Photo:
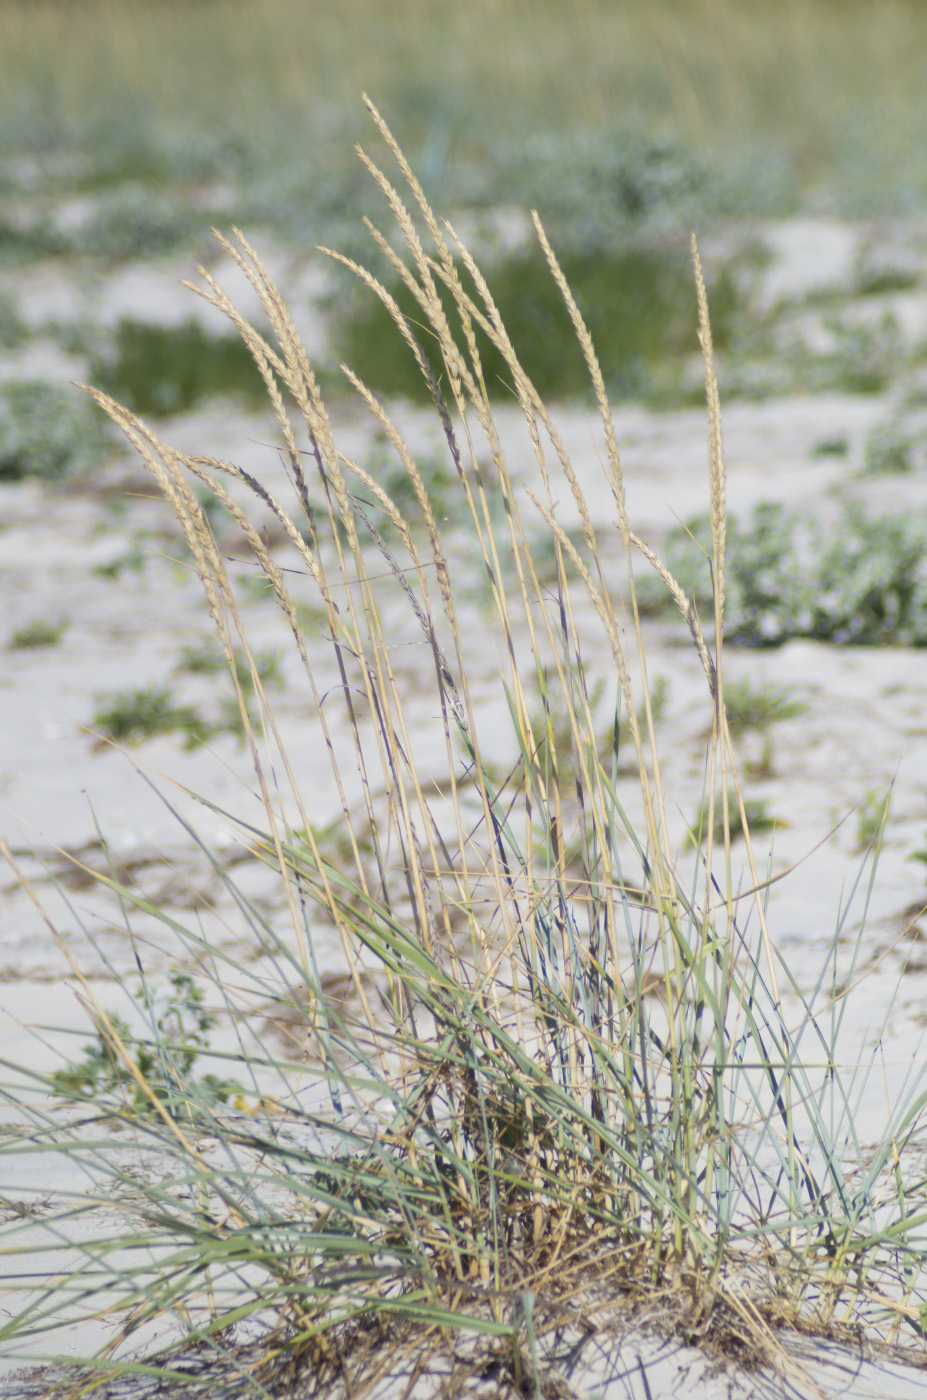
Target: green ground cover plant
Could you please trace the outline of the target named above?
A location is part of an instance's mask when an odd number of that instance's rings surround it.
[[[781,720],[795,717],[807,710],[807,705],[794,699],[783,689],[765,685],[755,686],[748,676],[740,679],[731,679],[726,683],[725,698],[729,727],[733,738],[739,737],[750,730],[766,731],[770,725]]]
[[[69,238],[63,251],[72,254],[119,261],[127,261],[162,255],[183,244],[191,242],[196,231],[202,228],[203,211],[192,208],[181,192],[152,190],[148,184],[131,177],[114,189],[102,190],[91,217]]]
[[[293,495],[284,500],[229,461],[173,450],[140,418],[98,389],[92,395],[128,437],[177,514],[232,676],[238,648],[253,661],[227,567],[194,487],[204,484],[232,516],[290,630],[337,797],[337,838],[313,810],[319,775],[295,772],[255,665],[253,707],[240,703],[258,799],[244,821],[204,803],[204,829],[182,822],[236,909],[235,939],[219,942],[112,875],[99,877],[123,911],[123,936],[140,957],[163,927],[237,1038],[221,1062],[258,1106],[247,1116],[199,1093],[182,1035],[152,1035],[158,1070],[139,1067],[139,1041],[106,1014],[61,935],[98,1039],[90,1071],[117,1077],[90,1105],[83,1086],[52,1081],[10,1065],[7,1095],[25,1129],[0,1139],[12,1181],[35,1152],[60,1152],[91,1184],[52,1217],[56,1255],[45,1276],[36,1223],[22,1212],[2,1226],[6,1258],[22,1257],[0,1343],[25,1338],[48,1352],[58,1328],[77,1313],[119,1320],[96,1372],[130,1367],[117,1350],[151,1319],[168,1317],[219,1360],[239,1357],[235,1326],[259,1335],[244,1378],[256,1395],[299,1382],[316,1395],[354,1395],[398,1365],[412,1378],[445,1369],[447,1395],[488,1374],[498,1396],[557,1395],[556,1348],[646,1306],[649,1321],[755,1366],[776,1360],[775,1328],[881,1325],[890,1339],[927,1330],[923,1171],[908,1162],[927,1088],[921,1071],[895,1094],[879,1141],[860,1144],[854,1120],[860,1070],[841,1068],[840,916],[820,996],[793,985],[771,939],[725,702],[724,594],[732,587],[719,402],[704,279],[692,244],[709,421],[711,594],[704,629],[692,596],[632,528],[603,375],[590,335],[539,220],[535,232],[586,359],[617,527],[605,551],[554,417],[515,353],[489,288],[467,250],[437,218],[390,131],[370,107],[405,193],[370,159],[366,163],[404,238],[414,321],[360,263],[353,271],[388,307],[427,384],[469,525],[472,557],[489,579],[495,617],[468,613],[415,457],[384,405],[348,365],[343,373],[406,471],[426,533],[417,537],[381,483],[339,443],[310,363],[274,285],[242,235],[222,243],[259,292],[273,335],[254,329],[205,272],[202,293],[231,318],[262,372],[287,454]],[[642,558],[686,618],[704,676],[706,805],[699,849],[672,835],[632,561]],[[477,330],[499,353],[537,453],[534,478],[521,485],[512,477],[483,372]],[[218,819],[279,878],[282,915],[261,913],[206,841]],[[231,480],[273,513],[303,569],[282,568],[226,485]],[[602,674],[616,691],[627,737],[603,754],[592,703]],[[578,542],[559,525],[548,463],[556,460],[582,522]],[[531,540],[543,524],[555,554],[554,584],[537,577]],[[129,1175],[119,1121],[158,1169]],[[324,610],[324,642],[303,632],[297,602]],[[297,1028],[285,1055],[266,1030],[270,1010]],[[626,612],[609,587],[616,555],[627,566]],[[742,835],[749,892],[730,863],[734,834]],[[422,661],[410,682],[395,660],[416,642]],[[396,544],[371,527],[370,499],[391,522]],[[124,1229],[93,1212],[127,1201]],[[491,638],[498,661],[487,706],[485,656]],[[177,1374],[164,1356],[149,1363],[163,1380]],[[341,949],[335,984],[320,958]],[[504,737],[510,763],[489,762]]]
[[[157,1105],[173,1115],[177,1093],[182,1103],[192,1091],[206,1104],[227,1104],[232,1097],[241,1100],[241,1086],[235,1081],[222,1079],[213,1074],[193,1075],[198,1062],[208,1045],[215,1018],[204,1006],[204,990],[185,969],[173,968],[167,976],[168,987],[157,994],[146,980],[135,996],[142,1005],[150,1023],[151,1035],[148,1039],[134,1034],[121,1016],[108,1011],[99,1020],[94,1041],[84,1047],[81,1058],[51,1075],[51,1090],[67,1102],[79,1096],[91,1101],[101,1101],[115,1096],[137,1113],[151,1113]]]
[[[118,581],[127,571],[141,576],[149,560],[149,552],[145,547],[144,542],[147,537],[146,532],[139,532],[132,538],[129,548],[106,562],[94,566],[94,572],[97,576]]]
[[[836,313],[825,321],[827,327],[835,336],[838,343],[831,353],[809,355],[797,371],[807,387],[819,392],[834,391],[855,394],[879,394],[890,385],[907,357],[896,318],[891,311],[885,311],[877,322],[859,322]]]
[[[908,858],[910,860],[919,862],[927,866],[927,841],[926,841],[923,849],[911,853]]]
[[[865,269],[856,280],[855,289],[860,295],[875,296],[910,291],[916,289],[920,283],[920,273],[914,270],[888,267]]]
[[[113,438],[104,430],[98,417],[73,388],[43,380],[8,381],[0,385],[0,481],[15,481],[30,477],[51,480],[84,472],[100,465],[114,450]]]
[[[927,449],[927,434],[922,430],[914,430],[903,421],[890,420],[876,426],[867,437],[864,452],[863,473],[870,476],[907,474],[923,463]]]
[[[252,724],[259,724],[256,702],[258,689],[280,689],[284,683],[281,666],[283,656],[278,652],[267,651],[250,656],[242,646],[233,649],[232,664],[234,693],[223,698],[219,707],[218,718],[210,725],[213,734],[230,733],[245,741],[246,733],[242,719],[242,709],[248,710]],[[209,675],[229,672],[229,661],[219,644],[183,648],[176,668],[178,672]]]
[[[37,618],[24,626],[13,631],[10,637],[9,645],[11,649],[28,649],[50,647],[57,645],[69,625],[66,620],[51,621],[45,618]]]
[[[58,256],[69,252],[67,241],[57,233],[47,216],[43,216],[24,226],[19,222],[13,223],[0,216],[0,266],[9,265],[17,266],[44,257]]]
[[[177,733],[183,735],[186,748],[196,748],[218,734],[230,733],[245,738],[241,709],[253,711],[258,692],[283,686],[280,653],[267,651],[253,655],[243,647],[235,647],[229,658],[217,642],[183,648],[175,669],[179,673],[212,675],[232,671],[235,694],[222,699],[216,718],[208,719],[196,705],[178,703],[169,686],[131,687],[113,694],[98,696],[91,727],[104,739],[136,744],[159,735]]]
[[[401,463],[397,463],[389,440],[384,433],[375,440],[373,450],[365,463],[366,469],[380,481],[404,518],[408,519],[410,527],[420,534],[425,524],[418,507],[418,502],[414,488]],[[434,513],[440,519],[446,518],[457,499],[457,478],[443,457],[436,454],[432,457],[422,456],[417,465]],[[384,515],[379,523],[387,537],[395,537],[395,532],[389,517]]]
[[[205,742],[212,731],[210,725],[194,706],[177,704],[169,687],[152,686],[131,688],[106,696],[99,695],[91,726],[104,738],[120,742],[136,743],[162,734],[179,733],[184,735],[187,747],[193,748]]]
[[[768,802],[764,799],[742,798],[742,812],[736,791],[732,790],[728,795],[726,810],[722,802],[706,797],[702,802],[690,832],[690,843],[697,847],[706,842],[711,834],[711,840],[718,846],[724,846],[726,837],[731,842],[743,837],[747,832],[754,833],[773,830],[781,823],[770,814]]]
[[[836,524],[826,526],[798,512],[789,512],[777,503],[761,503],[745,525],[733,519],[728,524],[728,595],[726,609],[726,637],[737,646],[773,647],[800,636],[842,645],[927,645],[927,526],[916,514],[872,516],[853,504],[846,506]],[[701,610],[711,606],[710,521],[705,516],[671,532],[665,550],[667,565]],[[643,582],[641,595],[646,606],[668,607],[655,584]]]
[[[234,670],[238,685],[246,697],[253,695],[255,683],[252,674],[252,666],[258,679],[264,686],[278,686],[283,683],[281,672],[282,654],[275,651],[264,651],[249,659],[243,648],[236,648],[234,654]],[[221,646],[214,639],[201,644],[184,646],[179,656],[176,669],[183,673],[211,675],[228,671],[228,660]]]
[[[881,841],[889,811],[891,794],[879,793],[867,790],[860,804],[857,815],[856,838],[857,849],[864,850]]]
[[[848,439],[842,433],[818,440],[813,449],[813,456],[818,457],[836,456],[843,457],[849,455],[850,445]]]
[[[29,327],[22,318],[15,300],[10,294],[0,291],[0,349],[13,349],[24,343],[29,339],[30,333]]]
[[[240,648],[235,648],[232,660],[234,695],[223,697],[213,718],[209,718],[195,705],[178,703],[170,687],[156,685],[130,688],[108,695],[99,695],[91,726],[102,739],[137,744],[156,736],[175,733],[183,736],[186,748],[196,748],[219,734],[233,734],[244,740],[246,733],[242,719],[242,708],[253,711],[258,691],[282,686],[279,654],[267,652],[251,658]],[[181,656],[176,671],[197,674],[213,674],[218,671],[229,672],[229,661],[220,649],[218,659],[212,649],[189,648]]]

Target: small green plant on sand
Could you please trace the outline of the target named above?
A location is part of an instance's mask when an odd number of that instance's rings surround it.
[[[266,651],[256,654],[253,659],[254,671],[244,648],[236,647],[233,654],[235,675],[243,692],[249,696],[253,694],[255,686],[255,674],[262,685],[278,687],[283,684],[281,671],[282,655],[279,651]],[[199,644],[190,644],[183,648],[178,659],[176,670],[183,673],[211,675],[228,671],[229,662],[221,647],[212,639]]]
[[[16,301],[9,293],[0,290],[0,349],[15,349],[30,338],[30,329],[20,314]]]
[[[246,736],[247,725],[257,723],[257,689],[280,688],[283,684],[281,652],[265,651],[250,658],[243,647],[235,647],[230,659],[216,642],[187,647],[182,651],[176,668],[178,672],[212,675],[233,670],[236,684],[236,693],[223,698],[220,704],[218,717],[212,727],[214,733],[232,733],[243,741]]]
[[[867,789],[858,809],[856,831],[856,848],[861,851],[872,847],[881,842],[889,810],[891,793],[881,794]]]
[[[654,721],[659,722],[665,718],[668,707],[671,687],[669,678],[662,674],[657,674],[653,680],[650,691],[650,709]],[[642,729],[646,727],[646,708],[642,705],[638,714],[638,724]]]
[[[656,726],[665,718],[668,709],[671,687],[670,679],[661,673],[654,677],[649,690],[649,701],[650,717]],[[640,732],[646,732],[648,728],[648,703],[642,698],[638,705],[636,715],[637,726]],[[619,743],[626,745],[631,739],[631,727],[626,716],[622,716],[618,729]],[[611,732],[600,747],[600,754],[605,760],[610,756],[615,735]]]
[[[909,474],[914,468],[913,456],[918,443],[917,436],[906,430],[902,424],[889,422],[878,425],[870,434],[865,445],[863,465],[864,474],[870,476]]]
[[[743,799],[743,813],[740,807],[737,790],[731,789],[728,794],[727,805],[727,824],[722,799],[719,794],[712,805],[708,797],[704,798],[690,833],[691,845],[702,846],[707,840],[710,826],[713,844],[717,847],[724,847],[727,835],[732,842],[743,838],[747,832],[769,831],[784,823],[770,814],[768,803],[765,799]]]
[[[912,852],[908,857],[909,860],[918,862],[927,867],[927,840],[925,840],[925,844],[922,849]]]
[[[243,646],[235,647],[227,656],[216,642],[187,646],[182,650],[176,672],[211,675],[234,669],[237,693],[223,698],[213,718],[209,718],[194,705],[177,703],[170,687],[155,685],[126,689],[110,695],[99,695],[91,726],[104,738],[134,744],[163,734],[178,733],[183,735],[187,749],[198,747],[215,735],[232,734],[244,741],[249,725],[255,723],[258,691],[283,685],[280,652],[265,651],[251,658]]]
[[[764,739],[760,753],[754,757],[744,761],[744,775],[752,781],[759,782],[768,780],[776,775],[773,759],[773,748],[771,736],[767,734]]]
[[[137,536],[132,539],[129,549],[121,553],[109,561],[94,566],[94,574],[99,577],[114,580],[120,579],[126,571],[139,575],[143,573],[149,559],[149,555],[142,543],[143,536]]]
[[[55,646],[61,639],[68,626],[68,622],[64,620],[52,622],[44,618],[38,618],[21,628],[15,629],[11,635],[9,644],[12,649],[23,649],[42,648]]]
[[[737,737],[751,730],[765,731],[773,723],[799,715],[807,709],[807,705],[792,698],[787,691],[768,686],[755,687],[748,676],[737,679],[728,679],[725,688],[725,703],[730,731],[733,737]]]
[[[835,456],[844,457],[849,454],[850,446],[847,436],[836,434],[823,438],[816,442],[812,449],[812,456],[817,457]]]
[[[169,688],[152,685],[146,687],[126,689],[108,696],[99,696],[92,724],[103,738],[134,743],[160,735],[175,733],[183,733],[188,749],[206,742],[211,732],[211,727],[195,707],[176,703]]]
[[[97,1103],[109,1095],[125,1095],[134,1112],[153,1112],[156,1102],[175,1114],[178,1103],[191,1093],[207,1104],[228,1104],[233,1098],[242,1099],[243,1090],[238,1081],[220,1078],[210,1073],[194,1077],[193,1072],[198,1060],[209,1048],[209,1033],[215,1024],[215,1017],[205,1009],[203,990],[189,973],[175,967],[168,973],[168,989],[156,997],[146,984],[135,994],[151,1023],[151,1039],[133,1034],[124,1019],[110,1011],[99,1017],[95,1040],[84,1047],[81,1059],[50,1075],[51,1090],[65,1099],[83,1098]]]
[[[876,321],[853,321],[838,313],[825,318],[825,324],[835,339],[834,349],[822,355],[809,355],[804,371],[807,384],[819,391],[835,390],[856,394],[878,394],[890,385],[904,359],[905,349],[897,321],[892,312],[887,311]]]
[[[633,248],[615,254],[599,249],[565,255],[561,265],[596,341],[607,386],[616,397],[649,396],[656,390],[655,373],[674,355],[680,360],[694,349],[687,249],[677,241],[672,246]],[[540,392],[550,398],[592,393],[587,368],[568,313],[539,246],[507,253],[487,272],[498,309],[528,374]],[[340,352],[375,391],[424,398],[428,393],[412,351],[397,353],[393,345],[394,323],[387,307],[359,298],[352,313],[335,323]],[[494,398],[509,396],[512,372],[504,355],[477,323],[476,332],[487,392]],[[720,344],[735,298],[733,285],[723,278],[713,302],[718,307],[716,338]],[[406,315],[415,315],[416,297],[394,272],[389,289]],[[450,307],[454,302],[450,289],[439,290]]]
[[[564,773],[568,772],[573,751],[576,717],[562,694],[545,687],[541,690],[545,703],[536,707],[532,722],[533,740],[538,757],[548,762],[552,753],[556,754],[558,763]],[[619,717],[616,748],[614,721],[605,732],[600,731],[596,750],[605,763],[626,744],[631,744],[631,730],[627,720]],[[650,714],[654,724],[658,724],[665,716],[669,701],[670,683],[665,675],[656,675],[651,685],[649,695]],[[596,714],[605,691],[605,681],[601,677],[590,688],[584,699],[592,716]],[[638,729],[643,733],[647,727],[647,707],[642,699],[637,709],[636,720]]]

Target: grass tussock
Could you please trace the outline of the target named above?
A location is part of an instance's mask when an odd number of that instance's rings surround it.
[[[75,963],[98,1041],[66,1110],[49,1105],[45,1080],[7,1090],[31,1126],[1,1143],[12,1173],[38,1151],[64,1153],[86,1182],[54,1223],[55,1261],[44,1281],[35,1224],[19,1218],[4,1228],[22,1260],[19,1301],[0,1331],[47,1351],[61,1322],[76,1314],[117,1318],[120,1343],[160,1316],[228,1359],[241,1339],[260,1337],[246,1376],[255,1392],[297,1372],[310,1393],[357,1394],[395,1369],[413,1375],[448,1364],[447,1393],[460,1394],[468,1375],[494,1375],[498,1394],[559,1395],[551,1350],[647,1303],[682,1335],[756,1364],[775,1355],[774,1328],[785,1322],[820,1330],[862,1321],[923,1335],[925,1216],[903,1156],[921,1118],[922,1080],[900,1093],[881,1140],[862,1151],[853,1126],[856,1085],[836,1064],[845,999],[813,1000],[789,987],[770,937],[724,700],[725,475],[707,299],[693,244],[710,432],[711,628],[628,519],[619,450],[593,344],[539,221],[535,233],[586,360],[617,526],[606,548],[594,530],[583,487],[546,404],[515,354],[485,279],[450,225],[438,220],[388,129],[372,111],[404,189],[362,154],[405,239],[404,258],[376,227],[369,231],[418,306],[413,320],[360,264],[351,269],[390,312],[433,402],[466,524],[439,524],[415,457],[386,408],[348,365],[343,370],[410,484],[403,507],[339,443],[310,363],[276,289],[244,236],[220,240],[258,292],[272,336],[254,330],[205,271],[197,291],[229,316],[261,371],[286,449],[289,500],[226,460],[178,452],[112,397],[90,390],[141,456],[180,521],[237,695],[255,774],[255,817],[235,827],[243,849],[279,874],[283,915],[268,917],[189,828],[238,911],[241,954],[148,899],[114,870],[97,878],[119,898],[142,975],[140,1032],[103,1009]],[[653,570],[685,617],[704,672],[704,710],[711,727],[700,848],[673,841],[634,584],[639,570]],[[292,634],[318,739],[316,772],[292,768],[199,491],[205,487],[235,522]],[[172,1025],[146,969],[152,918],[180,943],[237,1040],[215,1063],[249,1112],[203,1090],[204,1040]],[[491,406],[478,336],[502,357],[535,455],[533,481],[516,482]],[[611,750],[604,751],[591,699],[602,658],[618,699]],[[494,616],[471,615],[457,586],[463,554],[485,574]],[[240,503],[244,491],[275,518],[285,553],[273,552]],[[338,796],[340,820],[322,829],[312,805],[324,766]],[[491,706],[472,683],[484,673],[488,630],[498,659]],[[553,555],[553,578],[539,579],[533,555],[539,526]],[[730,849],[741,836],[751,890],[735,889]],[[559,525],[557,501],[568,493],[582,526],[576,537]],[[411,640],[422,658],[411,685],[398,668]],[[308,601],[325,624],[310,640],[299,619]],[[126,1209],[121,1231],[95,1213],[114,1200]],[[151,1170],[126,1167],[126,1142],[135,1142]],[[287,1026],[287,1052],[267,1031],[272,1019]],[[624,603],[612,570],[616,555],[625,565]],[[88,1105],[87,1075],[96,1072],[100,1095]],[[322,961],[339,948],[337,977]]]

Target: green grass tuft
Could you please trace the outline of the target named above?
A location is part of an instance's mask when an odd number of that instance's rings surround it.
[[[27,649],[51,647],[57,645],[69,625],[65,619],[54,623],[44,618],[38,618],[21,628],[15,629],[11,635],[9,645],[11,649]]]
[[[726,828],[723,806],[720,796],[716,797],[713,808],[708,797],[704,798],[690,832],[690,844],[701,847],[708,839],[709,826],[714,846],[723,848],[728,840],[733,842],[744,837],[747,832],[751,833],[774,830],[778,826],[787,824],[771,815],[767,801],[763,799],[744,799],[742,814],[739,806],[737,791],[732,789],[728,795],[728,820]]]
[[[738,737],[751,730],[765,731],[772,724],[781,720],[795,717],[807,710],[807,705],[791,698],[786,691],[767,686],[755,687],[748,677],[728,681],[725,686],[725,704],[731,736]]]
[[[12,295],[7,292],[0,291],[0,349],[15,349],[30,339],[30,329],[20,314],[17,304]]]
[[[916,444],[916,438],[897,423],[886,423],[878,426],[868,437],[865,446],[863,466],[864,475],[873,476],[906,474],[912,471],[914,465],[912,457]]]
[[[864,795],[858,810],[856,833],[856,844],[858,851],[866,850],[881,843],[889,811],[891,794],[881,794],[868,790]]]
[[[137,743],[162,734],[179,733],[184,734],[187,747],[192,748],[204,743],[211,733],[211,727],[194,706],[176,704],[168,687],[153,686],[126,689],[109,696],[99,696],[92,724],[104,739]]]

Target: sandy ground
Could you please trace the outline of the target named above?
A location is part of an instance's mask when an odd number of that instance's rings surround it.
[[[65,938],[56,939],[11,874],[0,875],[0,1057],[39,1073],[59,1067],[82,1042],[62,1033],[87,1029],[71,958],[104,1000],[135,977],[134,954],[110,909],[102,913],[78,878],[57,891],[48,876],[67,872],[62,850],[98,863],[103,832],[113,860],[184,917],[198,917],[207,936],[233,947],[241,936],[231,903],[211,886],[210,869],[177,820],[178,813],[228,857],[236,850],[225,829],[188,795],[188,789],[247,819],[257,803],[248,756],[231,735],[190,753],[174,735],[125,752],[96,746],[90,731],[98,697],[128,686],[168,684],[208,709],[222,692],[223,678],[178,676],[180,650],[211,635],[198,583],[177,559],[178,533],[140,468],[127,458],[110,463],[90,482],[48,487],[31,481],[0,485],[0,637],[41,618],[68,622],[58,646],[5,652],[0,673],[0,829]],[[785,688],[808,708],[771,730],[771,773],[749,786],[783,824],[756,839],[758,859],[789,876],[771,887],[768,920],[776,946],[805,992],[816,986],[844,907],[851,902],[840,945],[849,949],[862,916],[855,810],[867,792],[893,791],[885,844],[861,939],[866,995],[853,998],[843,1032],[847,1057],[866,1063],[880,1046],[879,1072],[861,1080],[858,1124],[863,1144],[878,1137],[887,1112],[923,1061],[927,959],[911,929],[913,910],[927,899],[923,866],[909,860],[927,831],[927,732],[923,703],[927,655],[919,651],[854,649],[796,642],[770,653],[728,650],[728,674]],[[859,472],[866,435],[893,407],[892,391],[874,396],[823,395],[731,404],[724,414],[730,511],[742,515],[758,500],[777,500],[830,516],[848,499],[875,510],[922,510],[927,504],[927,474],[866,480]],[[707,499],[706,427],[700,411],[656,413],[628,405],[614,414],[634,527],[656,545],[675,522],[703,510]],[[680,839],[701,798],[708,713],[704,679],[681,626],[648,624],[649,672],[669,677],[668,706],[660,725],[671,817]],[[643,1336],[584,1360],[570,1380],[576,1396],[670,1396],[683,1385],[694,1396],[816,1394],[809,1380],[775,1391],[775,1381],[708,1374],[700,1357]],[[339,816],[338,802],[284,625],[265,602],[245,596],[242,616],[261,647],[282,651],[282,687],[271,697],[290,759],[313,803],[312,818],[320,827]],[[273,422],[219,402],[162,426],[165,439],[237,461],[276,488],[284,483]],[[796,225],[776,232],[765,295],[771,298],[850,273],[853,231]],[[796,1339],[796,1354],[825,1395],[913,1397],[927,1394],[927,1379]],[[120,271],[96,293],[109,318],[127,312],[169,322],[187,315],[192,298],[176,289],[185,267],[149,265]],[[598,426],[587,413],[567,408],[556,415],[589,497],[596,530],[605,533],[615,515],[602,468]],[[34,319],[84,295],[61,268],[29,271],[17,289]],[[74,373],[74,365],[45,345],[32,346],[0,363],[0,376]],[[310,347],[324,336],[311,299],[320,284],[300,259],[280,264],[292,283]],[[236,867],[236,879],[272,918],[280,906],[278,884],[257,861]],[[531,452],[514,413],[503,409],[499,420],[516,476],[529,480]],[[438,437],[428,416],[398,405],[396,415],[419,450],[436,450]],[[371,429],[356,412],[343,411],[343,442],[362,460],[373,451]],[[63,1187],[51,1161],[31,1165],[48,1197]],[[835,434],[848,439],[847,457],[815,456],[815,446]],[[149,949],[151,975],[169,968],[177,950],[163,944]],[[759,757],[760,740],[752,735],[742,743],[746,760]],[[110,577],[99,571],[132,553],[137,559]],[[5,1380],[4,1395],[39,1394]],[[576,523],[564,491],[561,523]],[[0,1105],[0,1123],[16,1121],[15,1108]],[[75,1355],[87,1342],[83,1333],[65,1344]],[[333,943],[329,967],[337,972],[341,950]],[[478,632],[482,617],[476,608],[466,625]],[[410,675],[422,660],[410,651]]]

